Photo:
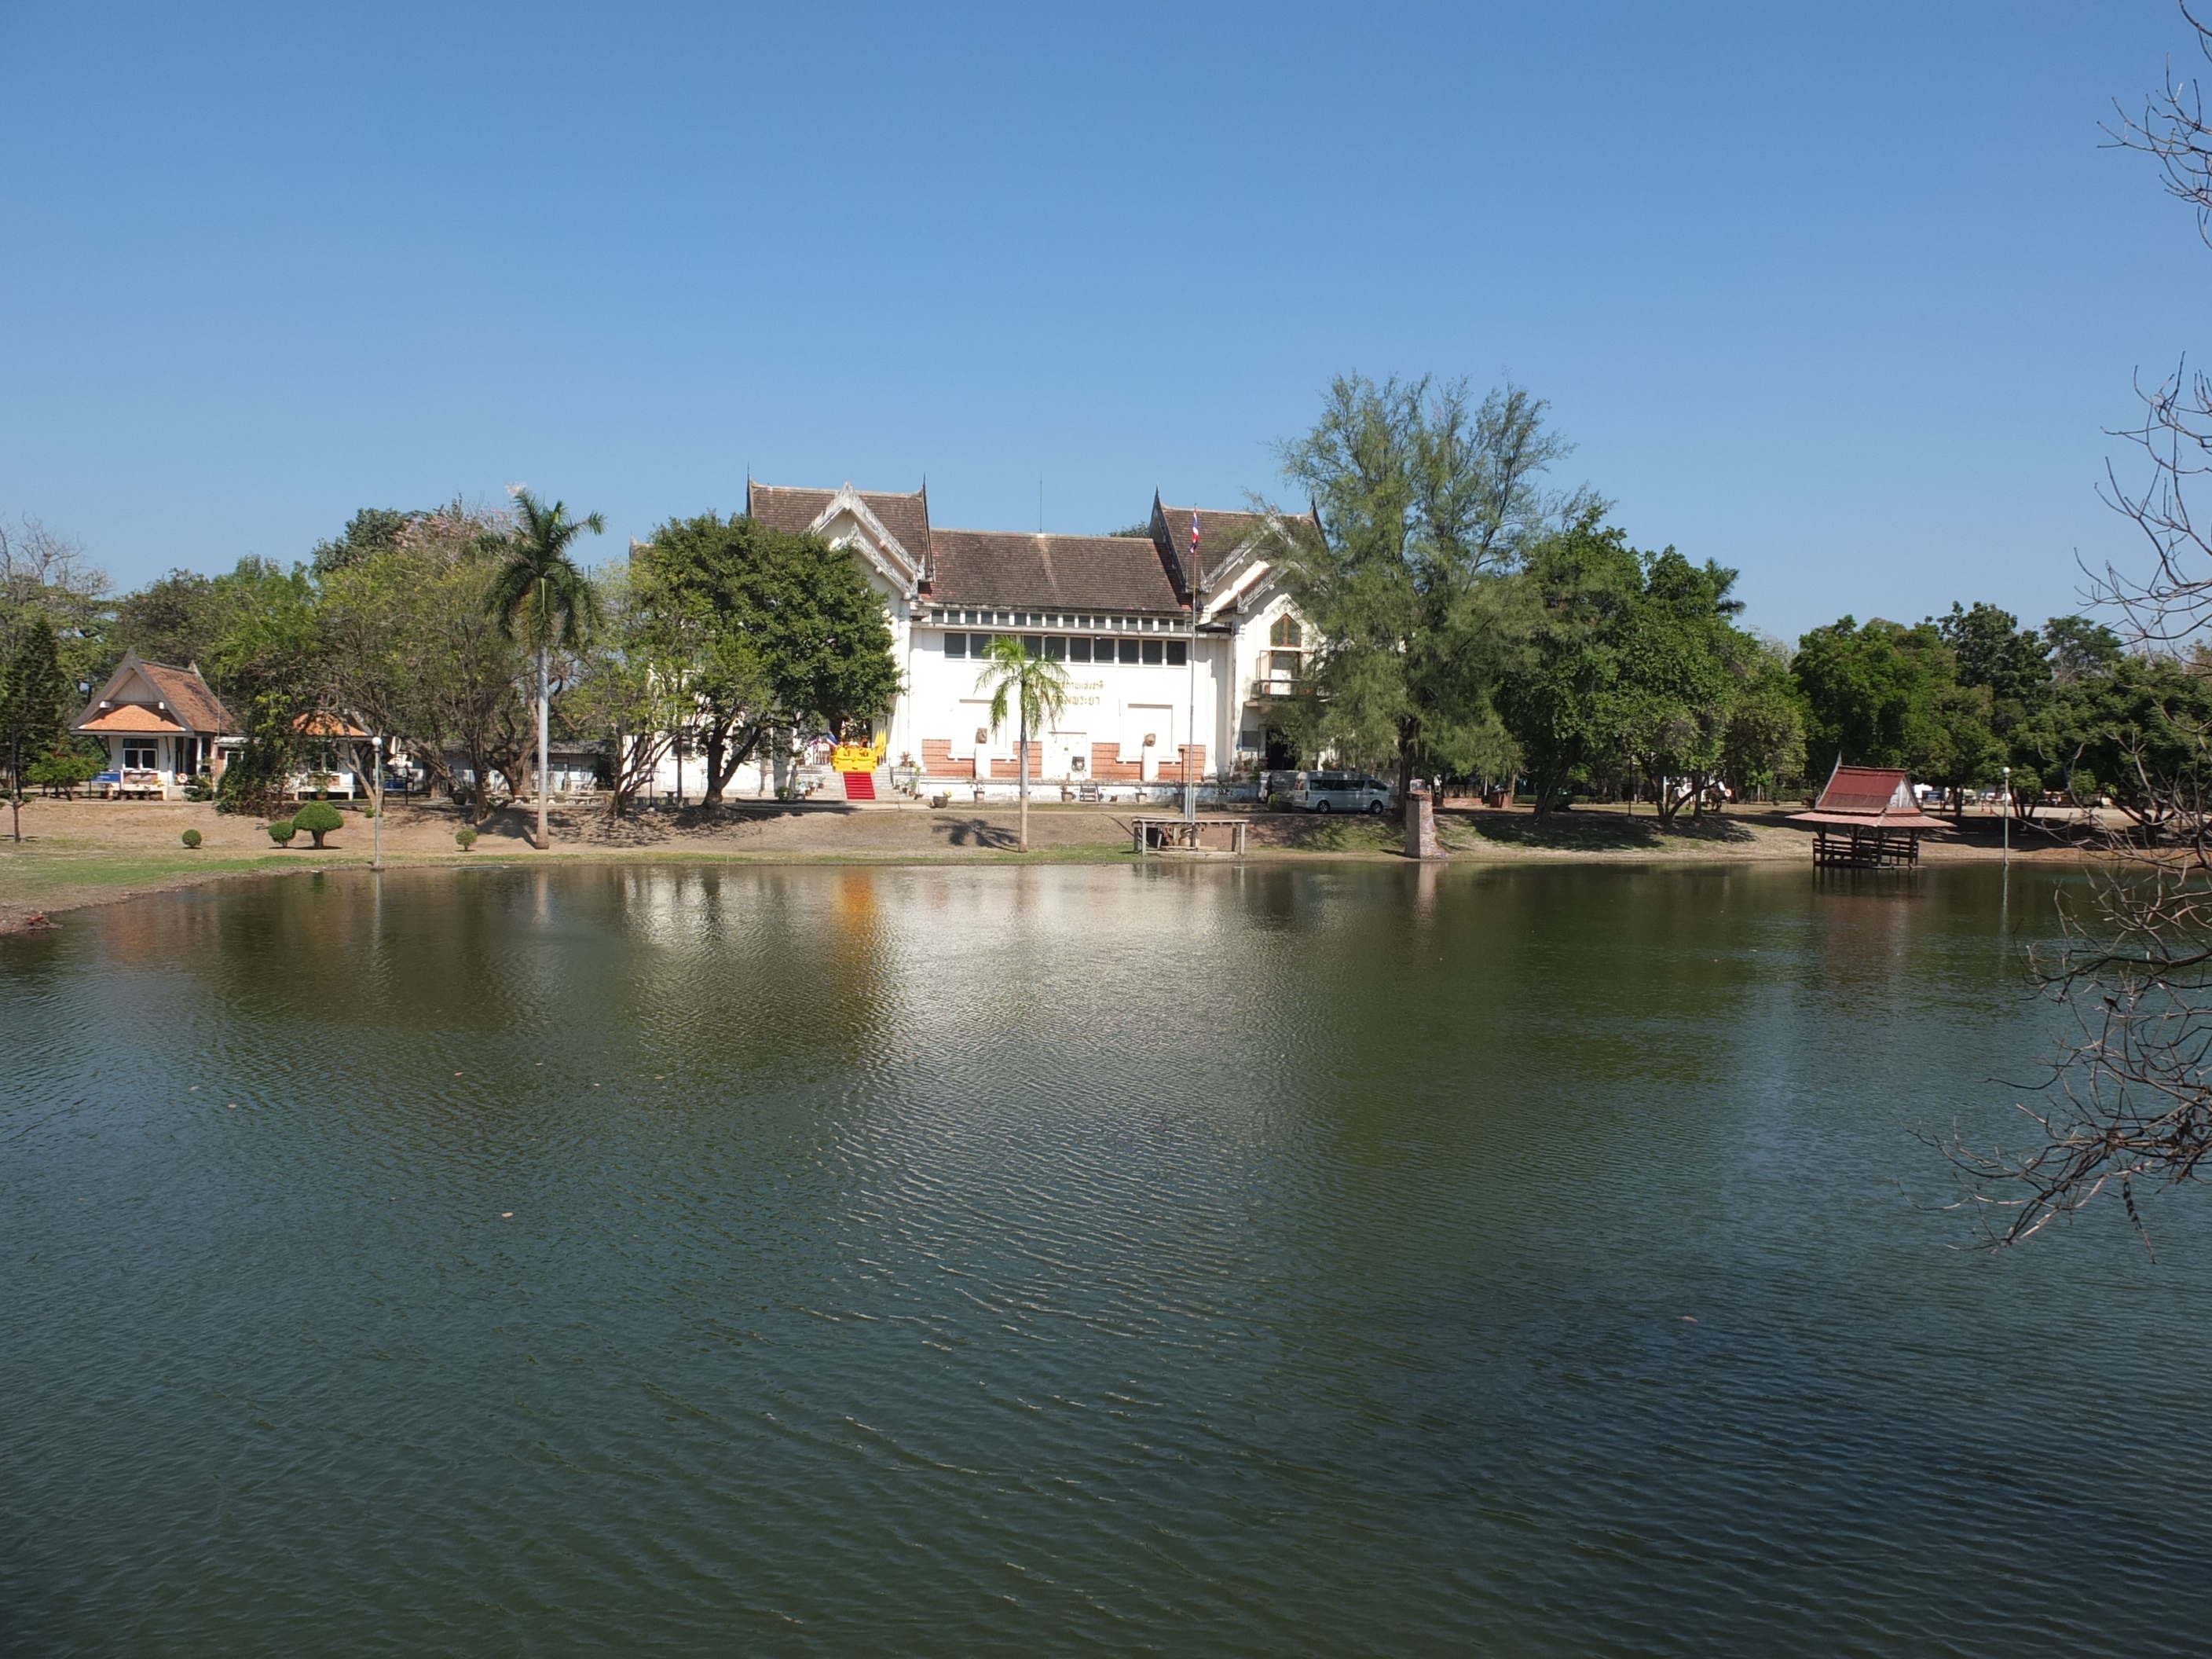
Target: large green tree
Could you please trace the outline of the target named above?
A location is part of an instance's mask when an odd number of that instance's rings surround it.
[[[508,796],[519,799],[528,785],[534,721],[524,689],[532,666],[524,650],[500,631],[489,604],[505,520],[459,503],[413,515],[391,545],[327,571],[322,578],[325,701],[374,729],[400,736],[435,785],[459,798],[463,792],[449,757],[463,756],[475,781],[469,793],[472,821],[481,824],[489,815],[493,775],[505,778]],[[563,650],[552,659],[556,715],[575,659]]]
[[[1588,511],[1571,526],[1528,549],[1524,569],[1511,586],[1532,617],[1494,693],[1496,705],[1515,743],[1540,816],[1564,806],[1591,773],[1627,763],[1632,708],[1624,688],[1627,636],[1641,596],[1641,562],[1620,528],[1602,526],[1595,511]]]
[[[569,517],[562,502],[544,503],[526,488],[514,489],[514,526],[496,541],[498,567],[486,605],[504,635],[535,653],[537,665],[537,822],[534,843],[541,851],[549,846],[549,759],[552,653],[556,647],[575,647],[586,637],[597,619],[594,591],[570,553],[574,544],[584,533],[604,533],[604,516],[595,512],[578,520]]]
[[[204,671],[244,733],[243,744],[223,774],[217,793],[218,810],[249,812],[276,811],[301,744],[298,721],[318,708],[322,646],[319,594],[307,566],[281,567],[270,562],[249,557],[213,581],[209,599],[211,632]]]
[[[731,778],[772,732],[818,730],[834,736],[889,711],[897,696],[899,679],[885,607],[849,552],[807,536],[781,533],[749,519],[708,514],[664,523],[633,559],[650,578],[632,588],[632,602],[672,611],[662,625],[684,637],[689,701],[683,717],[696,730],[707,767],[706,802],[720,803]]]
[[[55,629],[45,615],[28,608],[0,618],[0,740],[7,757],[13,840],[21,842],[20,816],[27,764],[52,749],[60,736],[70,689],[60,665]]]
[[[1279,449],[1285,477],[1306,492],[1320,515],[1320,538],[1288,539],[1284,552],[1290,592],[1320,636],[1307,710],[1310,738],[1346,757],[1395,767],[1402,792],[1419,772],[1510,769],[1515,756],[1493,702],[1498,684],[1518,647],[1526,612],[1501,586],[1533,544],[1581,514],[1588,501],[1544,490],[1541,478],[1570,447],[1544,423],[1545,404],[1520,386],[1505,386],[1474,404],[1463,382],[1372,380],[1353,374],[1333,381],[1315,428]]]
[[[1672,548],[1641,556],[1638,584],[1624,618],[1620,689],[1626,751],[1642,775],[1663,821],[1671,822],[1684,805],[1695,802],[1699,811],[1721,775],[1729,717],[1756,656],[1756,644],[1732,624],[1743,605],[1730,595],[1738,574],[1710,562],[1699,567]]]
[[[212,656],[218,621],[214,580],[206,575],[182,569],[176,569],[118,599],[115,605],[111,641],[116,652],[136,651],[143,659],[174,665],[204,665]]]
[[[651,560],[637,560],[603,571],[594,579],[601,623],[583,657],[570,703],[574,721],[607,744],[610,818],[620,818],[655,775],[677,732],[696,717],[698,702],[692,681],[700,660],[702,627],[691,607],[669,586],[660,568]]]

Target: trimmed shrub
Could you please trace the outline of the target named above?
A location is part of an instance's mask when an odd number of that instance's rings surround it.
[[[197,849],[202,845],[203,838],[202,832],[196,829],[187,829],[182,832],[181,841],[184,846],[189,849]]]
[[[290,820],[278,819],[269,823],[267,829],[271,839],[280,847],[286,846],[296,832],[295,825]]]
[[[457,843],[465,853],[470,850],[478,837],[478,833],[473,827],[465,827],[456,831],[455,839]]]
[[[312,835],[313,848],[323,849],[325,835],[343,828],[343,818],[337,808],[326,801],[319,799],[305,804],[294,815],[293,824],[298,830]]]
[[[377,810],[373,801],[365,801],[360,806],[360,816],[364,819],[374,819],[377,815]]]

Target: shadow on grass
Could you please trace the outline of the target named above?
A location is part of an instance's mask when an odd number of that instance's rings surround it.
[[[1480,842],[1521,848],[1585,850],[1656,850],[1702,842],[1714,845],[1741,844],[1756,840],[1749,823],[1720,815],[1695,818],[1686,814],[1665,825],[1655,816],[1633,816],[1620,811],[1583,809],[1538,817],[1532,814],[1482,810],[1449,811],[1438,814],[1438,835],[1449,844],[1472,845]]]
[[[930,825],[933,835],[945,836],[953,847],[975,847],[995,850],[1016,850],[1020,844],[1017,831],[981,817],[952,818],[933,818]]]
[[[748,800],[710,806],[690,805],[680,808],[633,804],[620,819],[612,817],[604,805],[580,810],[556,809],[549,817],[549,825],[556,842],[571,838],[595,845],[643,847],[689,839],[717,837],[778,820],[813,817],[848,817],[858,810],[847,804]],[[534,829],[533,811],[510,810],[511,832],[526,842]]]

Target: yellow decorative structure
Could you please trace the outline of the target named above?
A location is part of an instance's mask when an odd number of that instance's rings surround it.
[[[841,774],[872,773],[881,765],[888,749],[889,735],[886,732],[876,738],[872,744],[839,744],[832,750],[831,763],[834,770]]]

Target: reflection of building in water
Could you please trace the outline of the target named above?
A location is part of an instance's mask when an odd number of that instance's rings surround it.
[[[1030,778],[1109,799],[1171,799],[1188,766],[1199,781],[1212,783],[1270,763],[1276,711],[1302,683],[1311,638],[1281,586],[1281,563],[1289,541],[1319,535],[1317,520],[1166,507],[1155,496],[1146,535],[1079,536],[948,529],[932,524],[927,489],[905,494],[748,484],[747,513],[773,530],[818,536],[854,556],[888,610],[904,690],[880,728],[889,773],[904,768],[922,787],[1009,796],[1018,788],[1018,732],[1011,724],[994,728],[977,681],[992,638],[1007,633],[1066,669],[1072,695],[1047,732],[1030,734]],[[732,787],[739,793],[780,783],[749,766]]]

